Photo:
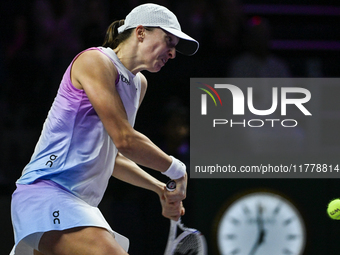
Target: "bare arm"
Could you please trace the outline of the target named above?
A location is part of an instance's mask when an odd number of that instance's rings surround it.
[[[167,199],[165,199],[165,194],[170,192],[168,192],[165,187],[165,184],[147,173],[136,164],[119,153],[116,158],[114,170],[112,176],[120,180],[142,188],[147,189],[154,192],[158,194],[162,207],[162,214],[163,216],[171,219],[176,220],[182,215],[184,214],[184,210],[182,202],[171,202]]]
[[[137,163],[146,167],[163,172],[167,170],[172,162],[171,158],[160,149],[144,135],[137,131],[129,124],[124,107],[115,86],[115,81],[118,75],[115,67],[108,57],[96,50],[88,51],[80,55],[73,65],[71,75],[73,84],[80,89],[84,89],[91,103],[96,111],[108,133],[119,151],[128,158]]]
[[[156,193],[160,196],[162,196],[164,191],[165,185],[164,183],[158,180],[146,172],[142,169],[136,164],[132,161],[123,156],[121,153],[118,153],[116,158],[114,170],[112,176],[122,181],[126,182],[135,186],[143,188],[152,191]]]
[[[164,173],[172,163],[172,159],[158,147],[147,137],[134,129],[128,121],[124,106],[116,89],[115,82],[118,75],[116,68],[108,57],[96,50],[84,52],[75,61],[72,68],[71,75],[72,82],[76,88],[84,90],[99,117],[118,150],[126,157],[138,164]],[[187,178],[186,174],[181,178],[176,180],[177,184],[176,192],[166,197],[170,201],[179,201],[184,199],[186,195],[186,188]],[[146,87],[146,78],[141,74],[142,87],[141,96],[141,101],[145,93]]]

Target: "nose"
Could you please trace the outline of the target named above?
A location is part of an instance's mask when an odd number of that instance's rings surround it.
[[[174,59],[176,56],[176,51],[175,47],[174,47],[170,49],[169,52],[169,57],[170,59]]]

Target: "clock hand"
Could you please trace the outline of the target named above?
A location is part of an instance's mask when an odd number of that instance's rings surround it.
[[[262,215],[263,209],[261,205],[258,206],[257,216],[257,220],[256,218],[258,229],[258,236],[257,240],[253,246],[249,254],[250,255],[254,255],[258,248],[264,241],[265,234],[264,223]]]

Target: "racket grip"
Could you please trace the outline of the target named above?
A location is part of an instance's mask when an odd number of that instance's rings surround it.
[[[166,185],[166,189],[171,192],[174,191],[175,191],[176,187],[176,182],[173,180],[169,180],[171,181],[168,181]]]

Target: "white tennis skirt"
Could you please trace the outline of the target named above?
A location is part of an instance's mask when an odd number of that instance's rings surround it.
[[[54,230],[64,230],[77,227],[100,227],[108,230],[115,238],[118,243],[128,252],[129,242],[127,238],[112,230],[100,211],[97,207],[91,206],[59,185],[49,180],[41,180],[29,185],[23,185],[17,184],[17,188],[12,196],[11,213],[14,232],[15,244],[10,255],[32,255],[34,250],[38,250],[39,241],[44,232]]]

